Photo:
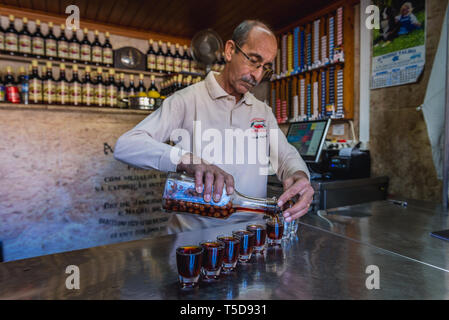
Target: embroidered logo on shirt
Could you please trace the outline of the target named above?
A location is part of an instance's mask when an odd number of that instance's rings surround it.
[[[252,128],[254,132],[264,131],[266,130],[265,119],[261,118],[253,118],[252,120],[251,118],[251,123],[250,127]]]

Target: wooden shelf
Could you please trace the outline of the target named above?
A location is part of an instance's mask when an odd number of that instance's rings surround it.
[[[125,69],[110,67],[98,66],[91,64],[85,64],[82,62],[76,63],[64,61],[64,62],[57,60],[52,60],[45,58],[24,57],[24,56],[5,54],[0,54],[0,60],[6,61],[10,61],[26,63],[31,63],[32,60],[37,60],[40,65],[46,65],[47,62],[51,62],[53,66],[57,66],[61,63],[63,63],[67,66],[70,67],[77,64],[79,69],[84,69],[89,66],[94,70],[100,68],[100,67],[106,70],[113,69],[117,73],[121,73],[137,75],[141,73],[145,76],[149,76],[153,75],[157,77],[162,78],[169,76],[172,76],[177,74],[188,75],[195,77],[199,76],[203,78],[205,76],[201,74],[187,72],[175,73],[167,74],[169,73],[152,72],[148,71],[136,70]]]
[[[107,107],[91,107],[85,106],[63,105],[34,104],[20,104],[4,103],[0,103],[0,109],[5,110],[39,110],[48,111],[71,112],[96,113],[115,114],[147,115],[152,114],[152,110],[126,109]]]
[[[344,67],[345,61],[341,62],[332,63],[318,67],[312,69],[297,73],[288,75],[289,76],[284,76],[269,80],[272,82],[290,78],[301,75],[306,75],[304,74],[316,72],[327,69],[333,66],[340,66]]]

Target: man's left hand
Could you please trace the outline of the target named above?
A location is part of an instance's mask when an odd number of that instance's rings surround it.
[[[297,171],[291,176],[283,181],[284,193],[279,197],[278,206],[281,207],[289,200],[293,198],[298,195],[299,196],[299,200],[295,205],[290,208],[288,208],[282,213],[287,222],[297,219],[304,215],[308,212],[310,205],[313,199],[314,191],[312,187],[306,174],[302,171]]]

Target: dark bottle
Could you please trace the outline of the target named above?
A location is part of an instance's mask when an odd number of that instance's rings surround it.
[[[20,95],[21,103],[24,104],[29,104],[29,77],[26,73],[25,75],[25,71],[24,67],[20,67],[20,71],[19,80],[18,82]]]
[[[69,84],[66,77],[65,70],[65,64],[61,64],[60,67],[60,76],[58,80],[56,82],[57,99],[57,103],[61,105],[66,105],[70,103],[69,88]]]
[[[69,83],[69,100],[71,105],[73,105],[77,106],[82,105],[82,83],[79,79],[78,70],[78,66],[74,64],[73,69],[72,78]]]
[[[158,48],[156,56],[156,70],[161,73],[165,72],[165,55],[162,48],[162,43],[160,40],[158,43]]]
[[[135,97],[136,95],[136,90],[134,82],[134,75],[130,75],[130,80],[129,85],[127,89],[128,95],[128,97]]]
[[[147,52],[147,70],[151,72],[157,71],[156,70],[156,53],[154,50],[153,45],[153,41],[151,38],[149,41],[149,48]]]
[[[87,66],[85,70],[85,74],[84,79],[82,85],[82,104],[86,106],[93,106],[95,102],[95,86],[91,78],[90,74],[91,70],[90,66]]]
[[[171,44],[169,41],[166,46],[165,63],[165,71],[169,74],[173,72],[174,71],[173,67],[174,61],[174,57],[171,51]]]
[[[122,106],[125,104],[122,104],[123,100],[128,98],[127,89],[125,85],[124,74],[125,73],[120,73],[120,77],[118,91],[118,101],[121,103],[118,105]]]
[[[31,55],[31,34],[28,29],[28,20],[26,17],[22,19],[23,23],[23,27],[19,34],[19,53],[24,56],[26,57]]]
[[[56,87],[56,82],[53,76],[52,68],[52,64],[51,62],[47,62],[46,69],[46,75],[43,81],[43,102],[47,104],[56,104],[57,102]]]
[[[5,80],[6,98],[7,102],[13,103],[17,104],[20,103],[20,99],[19,90],[16,82],[15,81],[14,77],[12,74],[12,70],[11,66],[7,66],[6,71],[7,71],[7,75],[5,76]]]
[[[151,82],[150,86],[148,90],[148,96],[154,98],[158,98],[160,95],[156,86],[155,81],[155,76],[153,75],[151,75]]]
[[[115,83],[114,70],[110,68],[109,73],[109,78],[106,84],[106,106],[111,107],[117,107],[117,103],[118,91],[117,84]]]
[[[68,61],[69,57],[69,43],[67,37],[66,39],[65,30],[65,24],[61,24],[60,29],[60,36],[58,37],[57,44],[57,50],[58,54],[57,55],[60,61]]]
[[[88,38],[88,29],[86,28],[84,28],[84,36],[82,41],[81,42],[81,61],[85,63],[83,64],[87,64],[91,63],[92,58],[91,55],[92,45]]]
[[[39,77],[38,61],[36,60],[32,60],[32,72],[29,81],[29,99],[30,103],[35,104],[41,104],[42,102],[42,80],[40,76]]]
[[[101,67],[97,69],[97,76],[95,84],[95,96],[94,103],[96,106],[103,107],[105,106],[105,101],[106,95],[105,97],[106,88],[104,80],[103,82],[103,78],[102,74],[103,70]]]
[[[179,49],[179,44],[176,44],[175,49],[175,53],[173,63],[173,71],[176,73],[180,73],[182,70],[182,58],[179,52],[180,48]]]
[[[147,96],[146,93],[146,88],[144,84],[144,76],[143,74],[139,74],[139,84],[137,88],[137,95],[139,96],[143,96],[143,97]]]
[[[0,25],[0,53],[6,52],[5,51],[5,30],[1,24]]]
[[[15,19],[13,15],[9,15],[9,19],[10,23],[8,27],[5,32],[5,50],[11,55],[17,55],[18,51],[18,36],[19,34],[15,27]]]
[[[92,63],[98,66],[102,65],[103,48],[99,40],[99,34],[98,30],[95,30],[95,39],[93,43],[92,44]]]
[[[53,31],[53,23],[49,21],[48,28],[48,32],[46,36],[45,37],[45,55],[48,59],[53,60],[57,58],[57,39],[54,34]]]
[[[177,77],[176,87],[175,91],[183,89],[182,80],[182,76],[180,73]]]
[[[39,59],[43,57],[44,55],[44,37],[40,29],[40,20],[36,20],[36,27],[35,31],[32,35],[32,44],[31,42],[32,50],[32,55]]]
[[[69,58],[73,63],[77,63],[80,59],[80,41],[78,40],[76,27],[73,27],[72,30],[72,37],[69,42]]]
[[[107,67],[109,67],[113,66],[113,50],[109,40],[109,32],[106,32],[106,38],[105,42],[103,46],[103,65]]]
[[[190,71],[190,62],[189,57],[187,51],[188,49],[186,45],[183,46],[183,50],[182,63],[182,72],[187,73],[191,72]]]

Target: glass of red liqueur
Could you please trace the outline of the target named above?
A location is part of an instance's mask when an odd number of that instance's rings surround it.
[[[262,254],[265,248],[266,236],[267,234],[265,226],[258,224],[248,224],[245,229],[255,234],[254,240],[253,253],[256,254]]]
[[[240,247],[238,261],[245,263],[249,261],[253,251],[255,234],[251,232],[246,230],[234,230],[236,231],[232,231],[233,236],[239,239],[240,241]]]
[[[180,284],[182,288],[192,288],[197,286],[199,279],[202,262],[203,252],[204,250],[202,246],[190,245],[192,246],[181,246],[176,249],[176,256],[177,266]]]
[[[275,218],[270,218],[266,223],[266,230],[268,238],[267,241],[268,245],[279,245],[283,242],[282,241],[284,230],[284,218],[282,217],[277,217]]]
[[[219,278],[220,273],[223,261],[224,253],[224,246],[221,242],[213,240],[207,240],[200,243],[203,248],[203,259],[201,271],[203,279],[207,281],[210,280],[215,280]]]
[[[224,256],[222,266],[222,273],[227,274],[235,270],[236,265],[238,260],[240,248],[240,240],[232,235],[220,235],[216,238],[219,242],[223,243],[224,247]]]

